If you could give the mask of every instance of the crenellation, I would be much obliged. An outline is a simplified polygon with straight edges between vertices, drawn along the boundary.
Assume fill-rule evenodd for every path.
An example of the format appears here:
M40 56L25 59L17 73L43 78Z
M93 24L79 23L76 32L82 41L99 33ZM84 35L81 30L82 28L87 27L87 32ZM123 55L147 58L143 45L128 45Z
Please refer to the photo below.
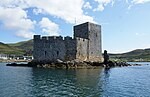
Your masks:
M58 59L62 60L63 61L69 61L73 60L84 61L93 61L97 62L98 61L102 61L101 42L101 27L100 25L87 22L76 26L74 26L74 36L73 38L68 36L64 37L64 40L62 36L45 36L41 37L40 35L34 35L34 53L33 51L34 60L41 61L45 60L50 61L55 61Z
M57 38L56 36L56 40L63 41L63 37L62 36L58 36Z
M64 40L72 40L72 37L68 36L64 37Z
M43 35L42 40L47 40L47 38L48 37L44 36Z
M39 35L34 35L34 40L40 40L41 38L41 36Z
M48 36L48 41L54 41L54 36Z

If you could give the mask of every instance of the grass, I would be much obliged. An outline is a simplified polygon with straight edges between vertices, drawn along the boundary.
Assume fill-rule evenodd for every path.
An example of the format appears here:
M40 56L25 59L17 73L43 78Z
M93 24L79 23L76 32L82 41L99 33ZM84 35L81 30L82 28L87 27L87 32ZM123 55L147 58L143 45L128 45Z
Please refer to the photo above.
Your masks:
M6 44L0 44L0 53L5 54L13 54L20 55L24 54L24 50L18 48L12 47Z

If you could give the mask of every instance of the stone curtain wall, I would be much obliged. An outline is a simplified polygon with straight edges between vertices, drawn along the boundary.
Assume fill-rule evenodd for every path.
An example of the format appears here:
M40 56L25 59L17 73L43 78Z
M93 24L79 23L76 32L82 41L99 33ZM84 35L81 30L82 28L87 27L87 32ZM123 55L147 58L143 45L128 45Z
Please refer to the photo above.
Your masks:
M87 22L86 23L75 26L74 27L74 36L73 40L72 37L65 37L63 40L63 37L59 36L52 36L44 37L40 37L40 35L34 35L34 50L33 54L34 60L41 61L57 61L57 59L59 59L63 61L69 61L73 60L84 61L94 61L92 62L102 61L101 41L101 26L99 25Z
M70 61L76 59L76 50L77 52L76 48L77 50L76 46L77 48L76 43L76 39L72 39L72 37L65 37L64 42L65 40L65 44L66 52L65 59L66 61Z
M76 39L72 39L72 37L66 37L63 39L64 38L60 36L58 37L54 36L48 37L40 37L40 35L34 35L34 48L33 52L34 50L33 57L34 55L34 60L41 61L57 61L55 60L59 59L63 61L67 61L74 60L76 58L76 54L77 48L76 43Z
M33 55L35 60L42 61L56 61L57 59L64 60L65 60L66 51L65 47L65 43L62 37L54 37L56 36L50 37L42 37L42 38L41 40L40 36L36 36L35 34L34 39L34 55ZM37 38L38 37L40 38Z

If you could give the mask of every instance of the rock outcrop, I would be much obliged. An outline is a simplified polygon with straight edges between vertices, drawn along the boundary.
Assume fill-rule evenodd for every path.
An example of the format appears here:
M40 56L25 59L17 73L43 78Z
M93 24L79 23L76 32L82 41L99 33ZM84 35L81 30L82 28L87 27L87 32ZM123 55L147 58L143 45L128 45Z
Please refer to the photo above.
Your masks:
M33 61L32 62L28 62L28 64L21 64L21 63L19 64L15 63L7 64L7 66L19 66L32 67L36 67L51 68L62 68L66 69L73 68L75 69L80 68L102 68L100 67L108 68L117 67L132 66L141 66L141 64L130 64L126 62L117 62L109 61L108 64L106 64L98 62L84 62L72 61L64 62L60 61L52 62L45 62L39 61L41 62Z

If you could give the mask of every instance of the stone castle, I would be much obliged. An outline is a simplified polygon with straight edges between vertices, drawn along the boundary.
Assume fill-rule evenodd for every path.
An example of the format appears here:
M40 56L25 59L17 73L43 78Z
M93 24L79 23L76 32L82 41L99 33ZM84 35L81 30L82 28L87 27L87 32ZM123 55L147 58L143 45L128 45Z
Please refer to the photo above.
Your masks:
M101 39L101 26L99 25L87 22L82 24L74 26L74 37L64 37L64 38L60 36L45 36L41 37L40 35L34 35L34 43L33 56L35 61L46 61L51 62L59 60L66 61L76 61L83 62L81 61L94 62L102 62L102 51L101 46L102 48Z

